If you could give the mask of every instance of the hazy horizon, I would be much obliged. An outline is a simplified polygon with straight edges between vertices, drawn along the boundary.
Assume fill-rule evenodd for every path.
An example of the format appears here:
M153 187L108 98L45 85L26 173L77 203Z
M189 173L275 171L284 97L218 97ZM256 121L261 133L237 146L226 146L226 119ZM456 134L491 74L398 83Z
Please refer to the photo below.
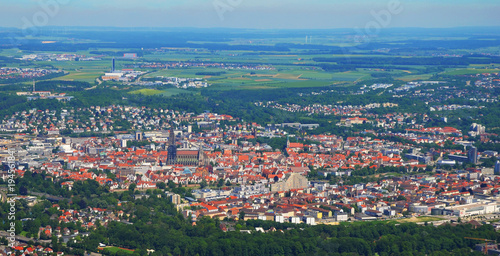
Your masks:
M0 27L25 28L31 26L117 27L146 27L169 28L189 27L194 28L236 28L259 29L321 29L379 28L443 28L466 27L494 27L500 25L500 3L496 0L485 0L473 2L462 0L421 1L397 0L377 1L379 0L337 1L317 0L305 3L298 0L276 0L272 2L260 0L192 0L183 2L151 0L136 1L128 0L111 0L105 1L89 0L85 1L67 0L4 0L3 7L0 13Z

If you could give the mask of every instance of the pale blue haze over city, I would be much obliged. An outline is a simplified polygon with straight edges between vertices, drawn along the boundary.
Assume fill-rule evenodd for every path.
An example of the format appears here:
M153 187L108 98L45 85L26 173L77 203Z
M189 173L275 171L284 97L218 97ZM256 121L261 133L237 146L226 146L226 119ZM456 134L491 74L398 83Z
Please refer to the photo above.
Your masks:
M2 7L0 11L0 27L23 27L23 16L30 21L37 12L44 11L43 4L54 10L46 26L103 26L126 27L219 27L242 28L320 28L345 28L362 27L375 18L371 15L387 9L392 0L314 0L310 1L296 0L188 0L181 1L164 0L84 0L2 0ZM473 26L500 26L500 1L496 0L417 0L399 0L402 9L400 13L392 15L386 27L450 27ZM53 7L53 2L58 2L57 7Z

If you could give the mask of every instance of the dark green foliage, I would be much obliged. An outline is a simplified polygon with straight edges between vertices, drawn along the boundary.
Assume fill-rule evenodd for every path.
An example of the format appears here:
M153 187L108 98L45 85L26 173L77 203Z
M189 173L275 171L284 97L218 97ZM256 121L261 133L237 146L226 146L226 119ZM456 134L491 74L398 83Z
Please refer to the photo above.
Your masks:
M500 58L498 57L479 58L467 57L456 58L434 57L407 58L397 57L385 57L373 58L361 57L345 58L339 57L341 58L313 58L314 61L319 62L334 62L340 65L352 65L358 68L369 68L394 65L424 65L455 66L467 66L471 64L483 64L500 63Z
M45 80L52 79L58 77L60 77L66 75L64 72L56 72L58 73L53 73L46 75L42 77L32 78L26 78L19 76L19 78L4 79L0 79L0 82L3 83L11 84L16 83L29 81L38 80Z
M48 91L62 93L80 91L86 90L84 89L89 88L92 86L90 84L86 82L76 81L70 81L50 80L44 80L46 81L37 82L36 85L36 90L39 91Z
M167 198L152 196L147 199L134 200L128 190L120 194L112 193L94 181L75 182L72 192L65 190L50 182L44 182L44 174L34 174L27 171L24 178L16 180L16 184L30 187L30 190L53 191L54 195L61 194L72 195L71 201L63 200L58 203L63 208L83 209L89 206L114 210L121 209L130 216L129 221L133 223L109 222L107 228L96 223L97 229L79 243L68 242L73 249L64 249L80 255L83 250L96 251L98 244L102 243L136 250L136 254L154 248L160 256L175 252L187 255L348 255L451 255L475 255L470 251L479 242L464 237L474 237L498 240L500 236L491 225L484 225L476 229L467 224L454 226L446 225L435 227L431 225L420 226L413 223L398 224L379 222L356 223L336 226L320 225L316 226L298 225L268 221L254 220L234 222L224 222L224 225L234 226L239 230L255 230L256 226L266 229L277 228L275 232L263 233L252 231L252 235L236 231L224 232L220 229L221 221L205 217L199 218L195 227L175 210L174 205ZM36 234L40 226L50 225L82 230L82 226L72 223L59 223L50 217L59 213L47 200L32 207L28 207L26 201L22 200L16 203L16 219L33 218L26 221L16 221L16 232L26 231L30 234ZM7 219L9 204L0 204L0 218ZM172 187L172 191L182 194L185 189ZM117 200L128 201L117 208ZM0 227L4 229L10 224L6 222ZM55 241L56 246L64 246L60 243Z
M197 225L193 226L178 215L174 216L164 215L170 209L168 205L160 207L151 203L159 203L148 199L145 204L136 206L134 225L129 225L118 223L110 223L107 229L100 229L87 239L85 244L92 245L95 237L109 239L111 244L134 249L147 249L166 250L172 252L180 250L184 255L298 255L308 254L329 255L373 255L377 253L381 255L421 255L455 251L463 256L478 242L464 239L468 236L492 239L499 239L498 235L491 226L486 225L474 230L471 225L461 225L454 227L447 225L439 227L427 226L419 226L415 224L404 224L398 225L383 223L364 223L360 225L338 226L329 226L321 225L312 227L303 225L282 224L273 222L258 221L238 222L242 229L248 229L252 230L256 227L262 227L267 230L273 227L279 230L275 232L265 233L255 232L250 235L238 232L222 232L219 228L219 221L204 217L198 220ZM146 221L151 221L155 225L150 225Z

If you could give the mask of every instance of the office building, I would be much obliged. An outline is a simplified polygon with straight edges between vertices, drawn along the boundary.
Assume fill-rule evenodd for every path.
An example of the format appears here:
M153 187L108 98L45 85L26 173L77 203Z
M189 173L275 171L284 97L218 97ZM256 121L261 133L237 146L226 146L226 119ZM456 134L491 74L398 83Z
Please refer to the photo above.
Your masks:
M478 162L478 152L476 147L471 147L471 149L469 149L468 154L468 159L470 163L477 164Z

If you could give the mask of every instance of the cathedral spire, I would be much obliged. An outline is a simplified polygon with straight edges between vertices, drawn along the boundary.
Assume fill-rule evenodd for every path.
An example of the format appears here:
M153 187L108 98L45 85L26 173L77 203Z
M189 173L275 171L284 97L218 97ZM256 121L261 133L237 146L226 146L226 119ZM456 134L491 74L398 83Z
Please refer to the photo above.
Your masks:
M174 129L173 122L171 122L171 123L170 127L171 125L169 136L169 145L174 145L175 147L175 138Z
M177 149L175 143L175 138L173 122L171 124L169 139L167 150L167 164L173 165L176 164L177 160Z

